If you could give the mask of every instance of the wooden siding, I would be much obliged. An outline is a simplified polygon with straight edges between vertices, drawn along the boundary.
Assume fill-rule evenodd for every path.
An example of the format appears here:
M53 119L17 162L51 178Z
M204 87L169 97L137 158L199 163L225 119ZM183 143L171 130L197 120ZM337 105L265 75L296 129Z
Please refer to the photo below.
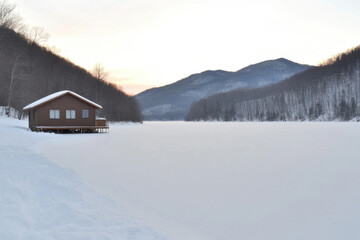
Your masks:
M107 121L104 119L96 119L96 126L107 126Z
M33 130L36 126L35 113L36 112L32 109L30 109L29 114L29 128Z

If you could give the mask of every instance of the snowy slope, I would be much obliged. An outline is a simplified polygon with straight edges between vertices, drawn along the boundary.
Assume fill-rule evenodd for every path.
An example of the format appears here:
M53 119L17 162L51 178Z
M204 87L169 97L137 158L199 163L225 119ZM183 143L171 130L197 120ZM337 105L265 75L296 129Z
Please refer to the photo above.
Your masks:
M0 239L4 240L21 239L70 239L102 239L133 240L164 239L161 235L139 222L133 214L117 203L87 187L77 176L73 171L65 169L50 161L43 156L31 150L32 145L45 141L56 140L56 134L33 133L26 130L27 122L0 117Z
M360 239L360 193L358 189L360 185L360 150L359 145L360 127L359 123L314 123L310 122L294 123L219 123L145 122L144 124L112 125L109 134L67 135L57 135L53 138L33 146L33 150L64 167L72 169L89 185L120 203L125 199L142 209L145 224L160 230L170 239L181 240L185 239L230 240L244 239L249 240L305 240L336 240L340 239L353 240ZM69 151L63 152L56 147L59 143Z

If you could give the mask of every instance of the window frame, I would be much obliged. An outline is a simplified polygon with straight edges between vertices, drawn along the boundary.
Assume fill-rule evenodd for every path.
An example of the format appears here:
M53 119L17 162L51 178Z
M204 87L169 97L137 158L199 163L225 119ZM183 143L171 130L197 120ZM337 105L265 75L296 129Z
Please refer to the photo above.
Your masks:
M49 119L60 119L60 110L58 109L50 109L49 112Z
M88 109L84 109L83 111L82 109L82 118L84 119L88 119L89 117L89 110ZM87 114L84 114L85 113Z
M70 109L71 110L66 110L66 119L71 120L76 119L76 110Z

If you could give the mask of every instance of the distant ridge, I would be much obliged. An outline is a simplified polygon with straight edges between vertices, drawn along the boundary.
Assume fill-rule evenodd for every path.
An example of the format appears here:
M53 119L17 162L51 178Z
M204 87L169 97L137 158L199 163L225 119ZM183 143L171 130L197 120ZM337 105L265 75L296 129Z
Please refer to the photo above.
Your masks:
M140 104L145 120L183 120L190 107L193 102L216 93L225 92L240 88L255 88L264 86L278 82L295 74L304 71L311 66L299 64L283 58L265 61L248 66L235 72L231 72L220 70L212 71L210 70L195 74L171 84L161 87L149 89L135 96Z
M239 89L224 93L218 93L193 103L186 117L187 121L335 121L339 121L360 120L360 46L333 57L321 66L311 68L295 75L283 81L272 85L254 89Z

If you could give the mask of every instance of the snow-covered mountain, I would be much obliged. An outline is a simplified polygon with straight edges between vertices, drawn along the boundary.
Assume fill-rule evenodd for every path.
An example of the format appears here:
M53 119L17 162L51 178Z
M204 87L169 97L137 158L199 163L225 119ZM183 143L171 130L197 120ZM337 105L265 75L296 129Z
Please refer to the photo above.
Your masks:
M251 65L235 72L231 72L219 70L213 71L206 71L201 73L195 74L171 84L162 87L149 89L137 95L136 97L142 108L142 112L146 120L183 120L190 107L193 102L216 93L230 91L239 88L254 88L263 86L278 82L293 75L309 68L309 66L296 63L283 58L274 60L270 60Z
M193 103L185 120L194 121L200 120L233 121L303 121L307 120L328 121L340 120L343 121L356 120L360 119L360 50L359 46L331 58L326 62L320 66L311 68L276 84L262 88L250 89L240 89L224 93L219 93L200 100Z

